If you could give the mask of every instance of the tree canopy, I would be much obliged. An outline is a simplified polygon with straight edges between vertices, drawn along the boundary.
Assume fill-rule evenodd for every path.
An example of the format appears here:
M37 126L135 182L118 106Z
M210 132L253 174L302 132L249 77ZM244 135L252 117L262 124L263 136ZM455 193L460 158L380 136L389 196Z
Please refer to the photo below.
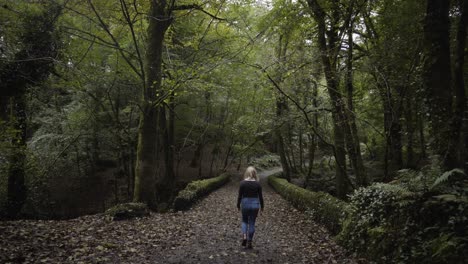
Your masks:
M466 184L468 138L467 75L467 4L462 0L383 0L275 0L267 1L237 0L220 1L176 0L76 0L16 1L0 0L0 206L3 217L27 217L64 218L102 211L116 204L129 201L145 203L154 211L169 211L178 192L193 180L212 178L225 171L238 171L265 155L279 160L286 180L309 190L322 191L362 206L361 201L349 197L356 191L363 196L376 189L375 184L390 183L411 177L423 184L417 173L450 179L463 175ZM460 195L466 195L466 189L461 188ZM85 199L75 198L84 193Z

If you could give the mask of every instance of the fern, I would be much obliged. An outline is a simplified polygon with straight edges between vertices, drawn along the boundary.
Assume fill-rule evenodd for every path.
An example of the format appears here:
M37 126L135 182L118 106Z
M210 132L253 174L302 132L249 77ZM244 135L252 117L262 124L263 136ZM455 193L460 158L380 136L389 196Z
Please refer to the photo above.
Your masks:
M385 184L384 184L379 183L375 185L380 187L378 188L381 188L381 190L386 192L390 192L394 193L397 197L409 197L413 195L414 193L410 191L407 187L401 185Z
M449 181L450 178L453 178L453 175L465 175L465 174L462 170L458 169L452 169L454 170L447 171L437 178L436 179L430 189L433 190L440 185L448 181Z

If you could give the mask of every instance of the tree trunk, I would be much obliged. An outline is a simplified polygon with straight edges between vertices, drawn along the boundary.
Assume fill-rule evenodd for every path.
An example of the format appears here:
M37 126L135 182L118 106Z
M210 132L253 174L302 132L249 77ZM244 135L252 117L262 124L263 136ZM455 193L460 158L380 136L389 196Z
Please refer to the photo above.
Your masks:
M413 121L412 100L410 95L406 99L406 110L405 108L406 120L407 143L407 146L406 167L411 168L415 168L414 155L414 134L415 126Z
M392 179L394 171L401 169L403 165L402 152L401 129L401 123L400 119L401 115L401 104L397 102L391 88L386 85L380 84L382 85L378 85L383 104L384 114L384 132L386 141L385 152L385 160L384 177L383 181L389 181ZM399 100L403 100L403 98L396 96ZM379 79L375 77L377 81Z
M26 125L27 127L26 118L26 105L24 95L21 94L15 97L10 100L12 111L12 115L10 119L16 131L12 141L13 150L9 159L8 176L7 207L7 214L11 217L16 217L20 212L26 199L25 172L26 146Z
M152 0L151 5L148 29L148 39L145 70L146 74L143 95L138 133L138 137L137 156L135 170L135 177L134 202L145 202L150 208L156 208L160 196L157 192L156 185L158 154L157 142L159 138L158 121L165 121L165 114L162 107L156 105L162 93L161 89L162 85L162 55L164 35L171 22L171 19L168 13L165 1ZM164 116L164 120L157 120Z
M169 155L168 164L165 166L169 167L167 177L174 179L171 181L175 182L175 170L174 166L175 156L175 92L173 91L172 90L169 99L168 107L169 113L169 117L168 138L168 157Z
M287 133L288 137L288 142L287 146L290 146L288 147L285 146L285 147L287 151L286 152L288 157L289 163L291 167L291 171L294 173L297 173L298 171L298 167L296 159L294 146L293 141L292 127L290 123L288 125L288 129Z
M348 191L346 170L345 145L345 136L343 132L343 127L348 125L344 116L344 103L339 92L338 78L336 72L336 62L338 50L336 28L327 31L324 11L316 0L308 0L309 7L311 8L312 14L318 25L318 41L321 58L327 84L327 88L331 101L333 109L332 116L333 121L334 147L334 151L336 166L336 182L337 196L344 199ZM333 18L336 19L337 14L333 13ZM328 37L328 46L327 43L327 35Z
M335 163L336 187L336 192L337 197L344 199L348 192L346 166L345 143L343 129L342 131L341 127L334 122L333 126L335 149L335 154L334 152L335 159L336 165Z
M309 181L312 175L312 171L314 163L315 156L315 152L317 145L317 137L314 133L310 133L309 135L308 133L309 139L309 168L306 179L306 187L309 183ZM317 99L318 95L318 87L316 83L314 83L314 86L312 92L313 97L312 101L314 108L318 109L318 103ZM318 131L318 114L319 113L315 112L313 114L312 124Z
M168 126L168 123L166 117L166 109L162 104L159 108L159 115L160 135L161 139L160 140L162 149L158 148L158 151L162 151L164 155L164 174L161 176L156 178L156 186L157 202L162 203L166 203L172 200L174 194L175 186L174 166L173 145Z
M466 149L463 148L464 144L463 143L465 137L462 137L463 119L467 109L466 104L466 95L464 79L464 65L468 17L468 4L464 0L459 0L458 3L461 13L460 19L458 23L456 41L456 48L454 72L455 109L454 114L452 119L448 151L445 157L444 162L446 168L452 168L456 167L463 168L466 160ZM468 116L465 116L466 120L468 120Z
M444 158L445 169L449 169L451 165L456 163L452 155L447 155L450 133L449 123L452 115L452 101L450 52L449 33L450 29L449 16L450 1L444 0L427 0L427 11L424 23L424 35L425 53L426 57L424 65L424 69L423 80L426 92L431 123L432 133L435 139L433 147L437 154Z
M285 144L284 133L284 125L289 129L289 123L284 116L286 111L288 110L286 100L283 95L277 93L276 98L276 116L280 123L281 121L281 126L276 126L275 133L276 143L280 157L280 161L283 169L283 174L289 183L291 180L291 163L288 156L287 151ZM277 60L281 63L285 63L285 57L287 52L288 42L287 36L280 35L279 37L277 53ZM278 67L276 76L277 76L276 83L280 84L283 80L282 71L280 67Z
M354 90L353 81L353 37L352 39L353 25L351 18L350 23L348 31L348 49L347 60L346 81L347 101L348 111L344 114L348 121L349 129L347 140L348 150L351 162L356 178L358 186L366 186L368 183L366 172L363 162L361 153L360 144L355 118L353 102L353 94Z
M420 143L421 153L419 159L422 160L427 158L426 149L426 144L424 132L424 124L423 117L420 115L418 115L418 124Z
M316 136L312 134L308 134L309 142L308 149L309 161L309 165L307 173L305 180L305 189L308 185L309 186L311 178L312 178L312 173L314 162L315 152L317 143Z
M278 146L278 150L280 157L280 161L283 169L283 173L286 179L289 181L291 180L291 169L286 155L286 150L284 144L284 140L281 132L283 128L279 127L275 129L277 146ZM283 115L285 107L285 103L284 99L278 98L276 104L276 111L278 119L281 120L283 117Z
M298 129L299 137L299 171L303 172L304 164L304 159L303 150L304 152L303 145L303 135L302 128L300 128Z
M26 100L25 95L29 87L37 85L47 78L53 69L54 61L47 58L55 58L58 50L55 33L55 23L61 12L61 7L54 3L43 3L41 7L38 5L41 10L35 14L29 13L27 17L22 17L19 19L24 19L25 27L18 41L24 44L23 50L14 50L15 54L14 59L10 63L7 57L5 65L0 73L0 91L2 91L1 105L3 118L8 119L14 129L14 134L10 139L12 143L12 151L9 160L7 175L8 182L7 191L7 206L6 210L10 217L16 217L20 212L27 196L27 189L25 185L25 174L27 127ZM5 114L4 110L7 110L7 114Z

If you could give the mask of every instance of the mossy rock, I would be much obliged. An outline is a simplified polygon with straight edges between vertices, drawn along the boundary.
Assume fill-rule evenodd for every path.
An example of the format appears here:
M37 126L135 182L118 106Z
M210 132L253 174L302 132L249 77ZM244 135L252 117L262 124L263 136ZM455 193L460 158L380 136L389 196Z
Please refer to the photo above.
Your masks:
M201 198L207 195L211 192L219 188L229 181L230 175L226 173L214 178L202 180L194 181L187 185L187 186L184 190L180 191L174 201L174 209L178 211L183 210L187 210L195 203Z
M295 207L300 210L308 212L316 222L318 222L325 226L332 234L337 234L341 231L342 221L346 218L349 209L347 203L327 193L321 192L313 192L290 183L286 179L280 178L281 174L276 174L268 177L268 182L275 190Z
M119 204L109 209L105 212L106 215L110 217L111 220L115 221L131 219L139 217L142 217L149 216L149 210L146 204L142 203L125 203L123 204Z

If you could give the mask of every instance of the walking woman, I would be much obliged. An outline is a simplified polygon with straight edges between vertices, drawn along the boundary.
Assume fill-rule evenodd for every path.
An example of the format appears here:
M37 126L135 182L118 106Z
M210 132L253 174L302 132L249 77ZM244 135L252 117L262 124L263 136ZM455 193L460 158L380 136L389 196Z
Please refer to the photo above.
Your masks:
M238 198L237 203L237 207L242 213L242 233L243 235L242 246L247 246L248 249L252 249L252 241L255 231L255 224L256 218L260 209L263 211L264 205L263 199L262 190L257 173L254 167L250 166L246 170L244 176L244 180L240 184Z

